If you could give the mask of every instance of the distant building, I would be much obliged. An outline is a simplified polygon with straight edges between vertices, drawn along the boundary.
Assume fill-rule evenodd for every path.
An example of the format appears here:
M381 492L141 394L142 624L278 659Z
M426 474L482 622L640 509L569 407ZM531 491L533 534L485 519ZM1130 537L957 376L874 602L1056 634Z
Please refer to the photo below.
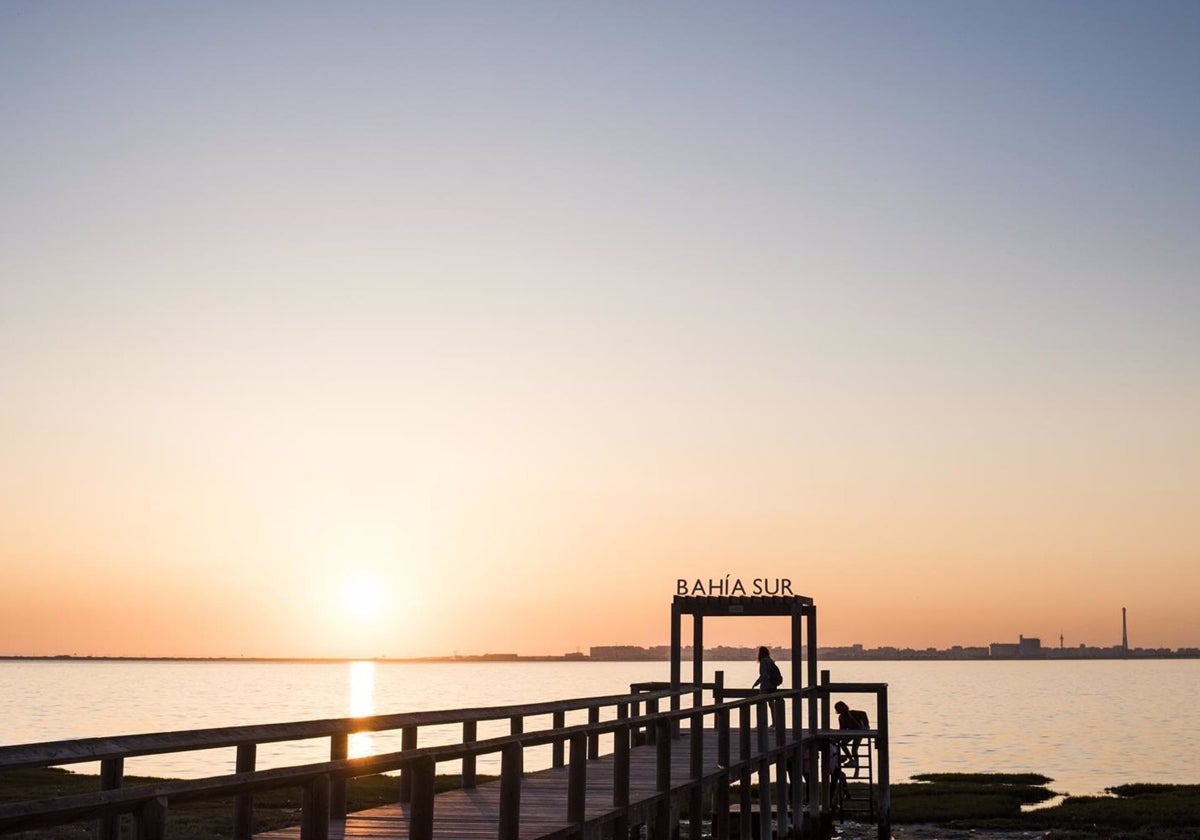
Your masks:
M1028 638L1021 635L1018 643L991 643L990 648L990 657L996 659L1031 658L1044 658L1045 652L1041 645L1040 638Z
M1043 654L1040 638L1026 638L1023 635L1019 637L1019 656L1023 658L1041 658Z

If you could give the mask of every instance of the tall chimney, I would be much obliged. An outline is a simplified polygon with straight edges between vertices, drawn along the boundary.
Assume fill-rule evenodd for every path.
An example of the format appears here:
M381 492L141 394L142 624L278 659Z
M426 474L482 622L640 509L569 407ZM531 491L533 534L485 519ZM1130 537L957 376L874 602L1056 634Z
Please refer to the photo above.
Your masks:
M1122 654L1127 657L1129 650L1127 633L1126 612L1126 608L1122 607Z

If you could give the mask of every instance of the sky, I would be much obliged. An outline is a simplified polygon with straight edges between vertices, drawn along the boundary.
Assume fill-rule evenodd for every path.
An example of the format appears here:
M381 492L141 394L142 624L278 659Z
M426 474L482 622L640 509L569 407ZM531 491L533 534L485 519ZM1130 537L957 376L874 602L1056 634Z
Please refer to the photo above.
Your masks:
M1131 647L1200 647L1200 72L1200 6L1192 2L507 3L103 2L7 0L0 20L0 655L396 657L487 653L560 654L603 644L664 645L678 580L786 580L817 603L820 644L946 648L1040 636L1045 644L1117 645L1125 606ZM787 644L788 623L707 622L707 644Z

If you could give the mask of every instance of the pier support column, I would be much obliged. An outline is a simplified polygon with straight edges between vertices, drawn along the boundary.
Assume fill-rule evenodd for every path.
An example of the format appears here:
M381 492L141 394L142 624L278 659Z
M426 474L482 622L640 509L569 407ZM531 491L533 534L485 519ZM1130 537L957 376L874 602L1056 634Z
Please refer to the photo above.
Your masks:
M520 803L523 768L523 749L520 743L513 743L505 746L502 751L500 788L498 840L519 840L520 826Z
M311 781L303 788L301 823L301 840L329 840L330 792L330 776L322 774Z
M168 803L166 797L158 797L143 804L137 816L137 840L161 840L165 837Z
M412 796L409 829L409 840L431 840L433 832L436 762L432 756L422 756L414 761L411 767L412 785Z
M253 832L253 794L246 792L237 795L235 799L233 834L234 840L251 840ZM241 773L253 772L256 768L256 743L238 745L236 756L235 773ZM341 802L344 816L345 803L343 782Z
M347 811L346 789L347 781L345 776L336 776L331 782L330 806L331 818L341 820L345 819ZM340 733L331 737L330 757L332 762L348 759L348 744L349 736L345 733ZM244 838L235 838L235 840L248 840L249 834Z
M117 790L123 787L123 758L109 758L101 761L100 785L102 790ZM120 840L121 815L112 815L100 818L97 827L97 834L98 840Z
M412 770L406 766L401 769L399 788L399 803L404 804L411 802L412 794ZM414 750L417 746L417 727L413 726L402 727L401 734L401 751Z

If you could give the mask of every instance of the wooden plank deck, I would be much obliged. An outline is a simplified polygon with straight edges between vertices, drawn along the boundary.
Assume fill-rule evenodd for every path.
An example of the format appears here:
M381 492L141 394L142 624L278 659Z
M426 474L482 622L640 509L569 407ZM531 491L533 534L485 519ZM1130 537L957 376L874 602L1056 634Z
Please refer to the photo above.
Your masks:
M437 840L494 840L498 836L500 787L499 780L480 784L474 789L442 792L435 797L433 837ZM528 772L522 778L520 808L520 840L537 840L569 828L567 817L568 767ZM335 820L330 823L330 840L402 840L408 837L410 804L394 804L349 814L345 821ZM586 818L596 818L612 810L613 786L613 758L611 754L587 761ZM633 747L630 752L630 804L645 803L656 795L656 745ZM681 783L690 778L691 732L685 727L671 745L672 784ZM715 731L707 729L702 732L704 739L704 774L717 772L717 739ZM256 840L300 840L300 827L296 826L256 835ZM632 821L639 822L652 818L647 810ZM735 731L731 751L736 760L738 745Z

